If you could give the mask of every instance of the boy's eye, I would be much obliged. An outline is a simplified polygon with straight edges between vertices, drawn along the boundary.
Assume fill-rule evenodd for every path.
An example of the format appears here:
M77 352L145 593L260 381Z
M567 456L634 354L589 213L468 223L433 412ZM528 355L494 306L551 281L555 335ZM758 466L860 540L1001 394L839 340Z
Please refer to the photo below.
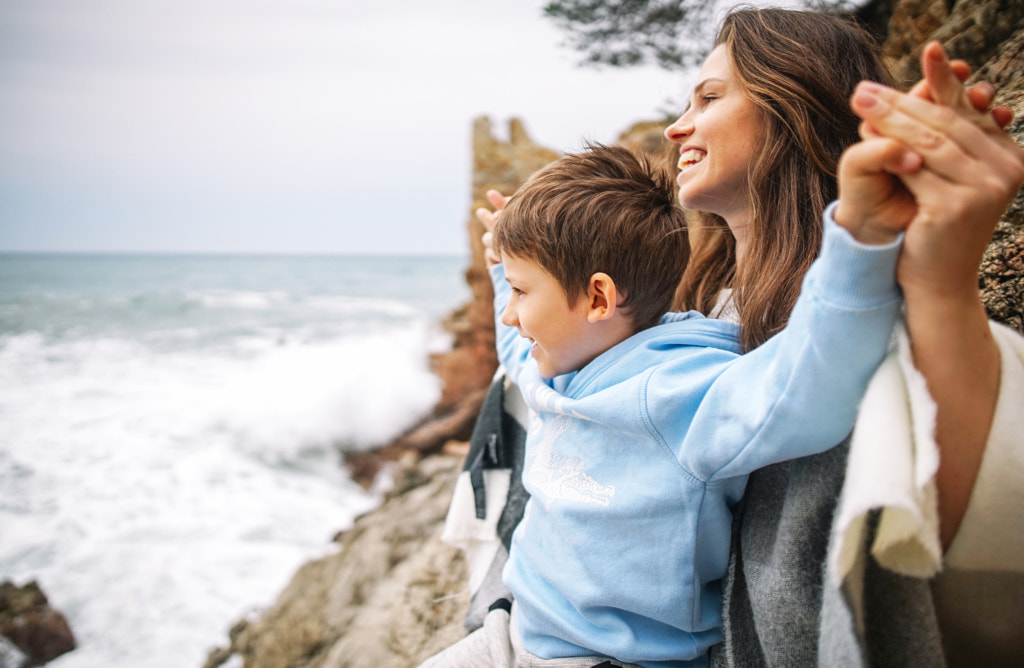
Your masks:
M514 286L510 286L511 292L516 295L520 295L526 294L519 288Z

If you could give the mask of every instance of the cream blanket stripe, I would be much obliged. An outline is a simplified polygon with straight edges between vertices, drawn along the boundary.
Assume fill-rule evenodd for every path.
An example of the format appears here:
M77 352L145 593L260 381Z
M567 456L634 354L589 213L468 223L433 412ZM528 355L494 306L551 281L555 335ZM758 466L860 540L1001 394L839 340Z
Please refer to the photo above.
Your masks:
M862 402L851 444L846 478L833 529L828 570L838 586L856 565L868 513L875 509L883 509L871 552L880 565L897 573L917 577L932 577L943 568L943 556L939 539L935 475L940 457L934 438L935 407L921 375L912 365L908 336L901 329L897 336L897 345L877 371ZM1024 338L1003 325L990 323L1001 354L1000 393L982 465L962 526L944 558L947 566L965 569L1024 572Z

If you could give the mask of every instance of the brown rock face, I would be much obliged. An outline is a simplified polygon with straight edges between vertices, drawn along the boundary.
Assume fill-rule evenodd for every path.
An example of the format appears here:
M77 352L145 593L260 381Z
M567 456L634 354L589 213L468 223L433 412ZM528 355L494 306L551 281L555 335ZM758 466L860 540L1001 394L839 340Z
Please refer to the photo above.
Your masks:
M1000 221L980 267L979 283L986 308L990 317L1024 333L1024 190L1018 195ZM1024 27L1020 27L1000 47L998 57L993 57L978 68L974 79L992 83L998 91L996 102L1010 107L1014 112L1015 120L1007 129L1019 144L1024 144ZM1016 5L1019 15L1024 13L1019 1Z
M41 665L76 648L76 642L67 621L61 613L51 608L46 597L37 583L33 581L20 588L9 581L4 581L0 586L0 635L5 637L27 656L28 665Z
M638 152L646 153L655 164L659 163L672 170L679 156L677 152L678 146L667 139L664 134L666 128L673 119L666 119L658 121L644 121L636 123L621 134L617 143Z
M474 215L477 208L490 206L486 199L486 192L492 188L510 196L537 170L558 157L557 153L533 142L519 118L509 122L509 141L495 139L489 118L480 117L474 120L472 132L473 165L471 201L466 229L471 250L471 264L466 273L466 279L472 293L472 300L462 308L461 329L454 330L455 340L452 352L439 360L438 372L444 384L446 395L458 396L488 387L498 364L495 349L493 321L493 294L481 243L484 228Z

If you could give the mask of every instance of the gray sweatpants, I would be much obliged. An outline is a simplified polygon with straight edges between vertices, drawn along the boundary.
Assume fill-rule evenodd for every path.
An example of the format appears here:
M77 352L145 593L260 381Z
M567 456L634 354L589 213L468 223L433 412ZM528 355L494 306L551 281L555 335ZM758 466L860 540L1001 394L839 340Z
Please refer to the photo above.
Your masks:
M484 619L483 626L447 649L423 662L418 668L610 668L614 667L641 668L632 664L627 664L597 656L554 659L543 659L528 652L521 646L510 612L502 608L491 609Z

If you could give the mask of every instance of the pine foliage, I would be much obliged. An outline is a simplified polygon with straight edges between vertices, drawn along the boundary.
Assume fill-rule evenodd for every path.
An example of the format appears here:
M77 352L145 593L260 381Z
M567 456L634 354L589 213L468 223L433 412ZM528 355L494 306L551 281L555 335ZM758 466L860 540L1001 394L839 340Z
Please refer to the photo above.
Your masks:
M558 0L547 3L543 11L567 36L566 45L582 53L581 65L623 67L652 63L669 70L683 69L699 64L706 56L719 19L719 10L731 4L713 0ZM851 11L858 0L804 0L803 5L821 11ZM879 0L868 0L867 5L879 4Z

